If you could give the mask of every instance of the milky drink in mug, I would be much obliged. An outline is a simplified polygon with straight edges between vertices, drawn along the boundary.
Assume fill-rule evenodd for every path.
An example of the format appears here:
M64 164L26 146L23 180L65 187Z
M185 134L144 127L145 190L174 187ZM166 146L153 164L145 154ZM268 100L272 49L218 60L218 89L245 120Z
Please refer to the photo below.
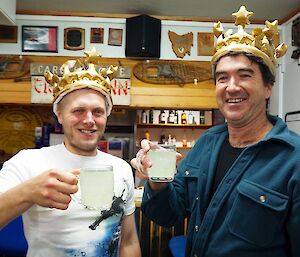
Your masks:
M174 179L174 175L176 172L176 146L171 144L169 145L161 145L159 143L157 149L150 149L148 153L148 155L152 163L152 167L148 169L148 174L151 181L160 182L166 182L171 181Z
M101 165L96 167L87 167L80 169L80 173L79 180L81 196L81 203L88 208L93 209L105 209L110 208L114 194L114 182L113 167L110 165Z

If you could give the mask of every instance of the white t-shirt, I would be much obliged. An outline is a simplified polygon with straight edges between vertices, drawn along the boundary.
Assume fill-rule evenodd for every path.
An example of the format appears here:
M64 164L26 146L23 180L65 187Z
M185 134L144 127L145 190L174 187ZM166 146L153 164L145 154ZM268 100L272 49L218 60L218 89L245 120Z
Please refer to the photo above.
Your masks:
M72 200L67 210L62 210L47 208L36 205L33 206L23 214L24 231L29 247L27 257L59 257L74 256L96 257L117 256L120 236L121 214L115 214L103 220L95 230L91 230L89 227L100 215L100 211L90 210L75 201ZM114 175L114 189L115 197L122 197L125 203L124 208L124 215L129 215L133 213L135 209L134 198L134 186L131 166L122 159L106 153L98 151L96 156L90 157L76 155L68 151L63 144L41 148L39 149L30 149L21 151L5 163L0 173L0 192L3 192L17 185L50 169L54 169L69 171L86 166L96 166L97 163L113 165Z

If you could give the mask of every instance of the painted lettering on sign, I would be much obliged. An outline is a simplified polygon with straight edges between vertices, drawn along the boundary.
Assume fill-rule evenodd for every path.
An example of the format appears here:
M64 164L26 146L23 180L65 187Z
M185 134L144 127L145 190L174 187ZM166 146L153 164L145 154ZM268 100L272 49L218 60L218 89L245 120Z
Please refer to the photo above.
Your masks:
M130 94L131 80L129 79L122 79L116 78L111 81L112 90L112 94L113 104L116 105L130 105Z

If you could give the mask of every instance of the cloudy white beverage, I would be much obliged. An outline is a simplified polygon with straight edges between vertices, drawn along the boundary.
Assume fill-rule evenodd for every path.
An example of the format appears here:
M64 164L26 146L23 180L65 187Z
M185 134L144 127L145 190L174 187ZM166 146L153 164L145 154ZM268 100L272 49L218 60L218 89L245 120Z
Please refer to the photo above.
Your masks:
M80 181L81 203L85 206L91 209L103 209L110 208L114 194L114 182L113 167L110 165L104 165L96 168L95 167L91 168L84 168L80 169Z
M173 180L174 179L174 175L176 172L176 149L175 145L158 145L160 146L156 149L150 149L148 153L150 159L152 163L152 167L148 169L148 174L151 181L158 182L168 182Z

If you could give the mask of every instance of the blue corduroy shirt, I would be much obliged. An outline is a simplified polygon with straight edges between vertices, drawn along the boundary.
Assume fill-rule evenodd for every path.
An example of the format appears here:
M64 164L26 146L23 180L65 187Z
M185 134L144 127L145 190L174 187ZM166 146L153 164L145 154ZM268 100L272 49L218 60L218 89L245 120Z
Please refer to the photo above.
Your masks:
M300 136L289 130L280 118L268 116L274 126L264 139L259 142L244 149L225 175L211 199L209 195L215 173L218 156L222 143L228 135L227 124L216 126L208 130L203 134L178 167L178 172L173 182L168 184L161 192L153 192L146 182L142 204L142 209L146 216L163 226L171 226L183 220L186 216L190 216L188 230L186 250L186 256L215 257L300 257Z

